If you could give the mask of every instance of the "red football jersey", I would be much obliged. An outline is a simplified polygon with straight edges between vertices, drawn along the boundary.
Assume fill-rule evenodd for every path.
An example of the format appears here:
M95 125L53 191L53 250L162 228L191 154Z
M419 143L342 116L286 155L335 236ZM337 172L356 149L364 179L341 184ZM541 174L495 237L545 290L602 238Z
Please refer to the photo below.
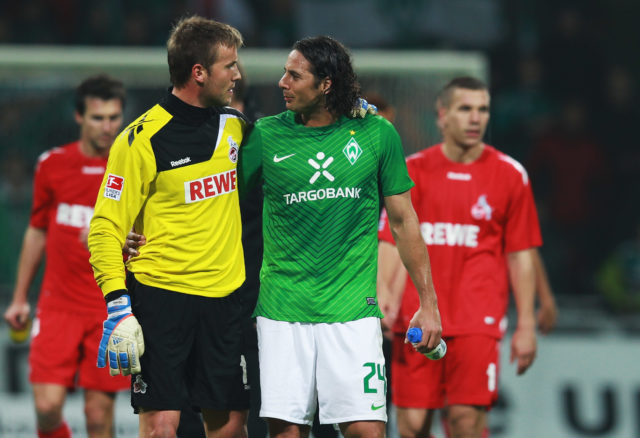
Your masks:
M106 307L102 293L95 282L92 269L89 263L89 252L79 238L82 229L89 226L97 196L103 177L107 162L107 158L90 158L81 153L78 141L49 150L40 156L36 169L33 202L30 223L35 228L46 229L47 234L46 251L46 263L38 307L89 313L102 317L106 316Z
M435 145L407 158L408 169L415 186L411 191L412 201L420 222L421 234L427 245L443 328L443 336L453 336L473 333L489 335L500 338L505 330L509 288L506 258L507 253L538 246L542 243L536 209L527 173L520 163L486 144L480 157L471 164L455 163L446 158L441 149L442 145ZM419 306L418 294L412 282L408 277L395 330L403 333ZM384 211L380 223L379 239L393 242Z

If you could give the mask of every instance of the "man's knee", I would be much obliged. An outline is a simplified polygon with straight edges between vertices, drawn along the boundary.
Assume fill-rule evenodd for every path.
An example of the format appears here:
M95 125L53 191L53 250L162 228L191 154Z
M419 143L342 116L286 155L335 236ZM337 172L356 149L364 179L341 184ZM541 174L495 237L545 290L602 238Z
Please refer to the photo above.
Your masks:
M386 430L385 426L386 424L382 421L357 421L353 422L345 423L340 424L340 428L345 438L384 438Z
M306 438L309 436L311 427L307 425L294 424L284 420L273 418L269 418L267 419L269 434L270 437L287 438Z
M433 411L425 409L409 408L397 408L397 426L400 437L405 438L430 438L431 436L430 432L433 415Z
M146 437L169 438L175 438L177 434L177 430L179 423L180 415L180 411L143 411L139 414L140 428L140 437Z
M448 408L447 418L452 438L481 438L483 429L484 429L485 409L481 407L471 406L457 406Z
M90 437L97 436L110 436L113 423L114 401L114 395L107 393L97 391L87 390L85 393L85 401L84 412L86 420L87 429Z
M38 426L39 429L44 430L48 430L56 427L60 425L62 421L62 414L64 399L60 400L61 399L39 396L34 399Z
M212 436L230 438L247 438L247 433L246 422L248 415L248 411L244 410L221 411L217 410L202 410L207 436Z

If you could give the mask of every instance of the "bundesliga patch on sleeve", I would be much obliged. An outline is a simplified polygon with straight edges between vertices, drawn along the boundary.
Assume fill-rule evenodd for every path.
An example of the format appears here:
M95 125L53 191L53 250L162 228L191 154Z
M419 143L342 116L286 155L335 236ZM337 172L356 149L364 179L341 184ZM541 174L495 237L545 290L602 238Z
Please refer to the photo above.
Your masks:
M119 201L121 196L124 183L124 178L113 174L108 174L107 181L105 187L104 197L118 201Z

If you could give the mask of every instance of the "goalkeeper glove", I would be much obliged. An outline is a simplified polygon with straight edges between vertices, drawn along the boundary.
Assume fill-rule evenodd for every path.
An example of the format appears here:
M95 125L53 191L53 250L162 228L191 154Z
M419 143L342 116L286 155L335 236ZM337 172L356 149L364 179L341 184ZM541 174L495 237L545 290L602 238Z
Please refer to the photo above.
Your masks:
M378 111L376 106L372 104L369 104L366 100L362 98L358 98L356 105L352 110L350 114L351 118L364 118L368 114L377 114Z
M107 303L108 317L103 324L103 333L99 347L97 363L98 368L104 368L108 362L110 374L114 376L122 373L123 376L141 373L141 367L139 359L145 349L142 330L136 318L131 312L131 301L129 295L125 294Z

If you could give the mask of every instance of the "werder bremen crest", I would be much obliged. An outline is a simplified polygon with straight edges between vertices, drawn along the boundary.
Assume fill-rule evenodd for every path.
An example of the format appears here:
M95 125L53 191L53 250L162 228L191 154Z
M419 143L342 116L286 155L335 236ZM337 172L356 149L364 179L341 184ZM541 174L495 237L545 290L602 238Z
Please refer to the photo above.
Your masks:
M343 152L347 158L352 166L362 154L362 149L353 137L352 137L345 147L344 146Z

